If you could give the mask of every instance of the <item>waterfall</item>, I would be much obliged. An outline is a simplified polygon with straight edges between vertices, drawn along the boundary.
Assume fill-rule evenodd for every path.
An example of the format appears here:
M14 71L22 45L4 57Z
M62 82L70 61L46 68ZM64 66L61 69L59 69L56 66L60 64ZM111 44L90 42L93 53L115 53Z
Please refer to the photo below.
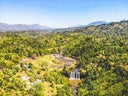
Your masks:
M76 79L74 80L80 80L80 71L79 73L78 69L75 69L72 73L71 71L70 78L68 79L72 80Z
M80 80L80 72L77 72L77 79Z
M74 80L75 78L75 72L71 72L70 76L70 80Z

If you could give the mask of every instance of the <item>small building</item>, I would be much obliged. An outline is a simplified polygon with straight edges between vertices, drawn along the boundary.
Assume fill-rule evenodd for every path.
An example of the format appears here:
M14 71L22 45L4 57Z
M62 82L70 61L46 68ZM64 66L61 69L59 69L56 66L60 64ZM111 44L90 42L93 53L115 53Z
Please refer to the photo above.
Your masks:
M59 58L64 57L62 55L58 54L50 54L51 59L52 58L56 57L54 58Z
M43 81L39 79L38 80L37 78L36 83L41 83Z
M20 78L24 81L30 80L29 79L29 77L27 76L23 76Z

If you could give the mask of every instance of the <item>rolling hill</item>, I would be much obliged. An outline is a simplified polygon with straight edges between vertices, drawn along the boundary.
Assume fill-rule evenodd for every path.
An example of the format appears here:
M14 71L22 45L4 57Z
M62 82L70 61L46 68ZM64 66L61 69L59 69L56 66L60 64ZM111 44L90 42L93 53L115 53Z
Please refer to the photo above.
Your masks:
M28 25L24 24L17 24L11 25L4 23L0 23L0 30L1 32L10 31L36 31L40 30L53 29L51 28L46 26L42 26L37 24Z

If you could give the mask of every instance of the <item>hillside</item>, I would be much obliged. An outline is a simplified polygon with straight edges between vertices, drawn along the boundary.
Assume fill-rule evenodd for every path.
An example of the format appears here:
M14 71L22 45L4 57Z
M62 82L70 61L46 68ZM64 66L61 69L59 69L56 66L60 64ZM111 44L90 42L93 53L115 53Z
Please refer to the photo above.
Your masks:
M43 31L41 32L50 31L51 32L52 30L52 32L56 30L58 30L58 28L51 28L46 26L42 26L38 24L27 25L25 24L12 24L0 23L0 32L6 32L9 31L14 32L18 31L16 32L25 31ZM87 25L76 25L69 27L69 30L71 28L75 28L76 26L76 28L88 26L95 26L105 24L107 24L107 22L103 21L98 21L90 23ZM63 28L67 30L68 28ZM60 27L59 29L61 29Z
M6 32L0 33L0 96L60 96L72 96L75 90L77 96L127 96L128 92L128 32L128 21L123 21L119 22L115 22L103 25L85 27L81 28L66 30L57 30L53 33L43 35L35 31L36 35L32 32ZM79 66L80 70L80 82L70 81L69 80L70 73L74 70L74 68ZM70 61L74 63L67 63L65 62ZM76 86L73 90L73 83L75 87Z
M88 26L92 25L95 26L106 24L108 23L105 21L97 21L95 22L89 23Z
M80 24L74 25L68 28L76 28L85 27L92 26L96 26L105 24L109 24L105 21L94 21L96 22L92 22L86 25L82 25Z
M32 58L34 59L30 58L24 58L19 62L21 63L17 65L19 69L19 70L16 74L17 77L18 75L25 84L26 82L26 89L24 90L34 90L33 87L36 86L45 87L41 90L44 96L55 95L57 94L57 88L60 88L64 86L67 86L68 83L65 82L69 79L58 72L62 72L64 67L66 67L67 71L70 68L74 68L76 63L76 61L71 58L62 56L58 54L49 54L51 55L46 55L38 57ZM68 66L65 64L69 61L63 62L66 60L73 60L74 64L73 62L70 66ZM53 84L53 79L55 79L54 81L55 83ZM53 76L57 75L57 77L55 77ZM31 72L34 72L32 75ZM52 83L52 86L49 85L51 85ZM43 83L42 81L43 79ZM62 58L64 59L61 59ZM38 74L35 74L36 73Z

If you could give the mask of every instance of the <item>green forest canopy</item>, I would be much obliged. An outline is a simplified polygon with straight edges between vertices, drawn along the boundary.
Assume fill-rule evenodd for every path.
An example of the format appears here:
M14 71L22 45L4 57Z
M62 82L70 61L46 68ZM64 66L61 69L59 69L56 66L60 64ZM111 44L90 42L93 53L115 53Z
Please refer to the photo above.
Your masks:
M30 58L34 59L34 58L39 56L43 56L47 54L59 54L62 50L64 56L68 56L78 60L82 70L86 70L86 74L81 72L81 79L82 81L77 88L77 96L127 96L128 94L128 21L122 21L120 22L114 22L109 24L96 26L92 26L74 29L70 29L70 31L66 30L67 31L60 30L60 32L49 33L44 35L42 33L34 32L8 32L0 33L0 96L22 95L33 96L44 96L45 84L50 83L49 88L52 88L48 94L52 94L58 96L72 96L72 91L69 84L66 83L66 79L68 79L68 76L64 74L66 72L56 70L47 72L47 74L43 76L39 74L44 71L42 68L35 68L32 64L28 64L30 71L29 71L22 66L19 67L20 61L24 58ZM37 83L33 85L29 90L27 87L26 82L22 81L20 75L17 75L21 72L25 73L30 78L29 82L36 82L37 79L40 79L42 83ZM70 70L63 70L65 71L70 72ZM56 90L56 92L53 91Z

